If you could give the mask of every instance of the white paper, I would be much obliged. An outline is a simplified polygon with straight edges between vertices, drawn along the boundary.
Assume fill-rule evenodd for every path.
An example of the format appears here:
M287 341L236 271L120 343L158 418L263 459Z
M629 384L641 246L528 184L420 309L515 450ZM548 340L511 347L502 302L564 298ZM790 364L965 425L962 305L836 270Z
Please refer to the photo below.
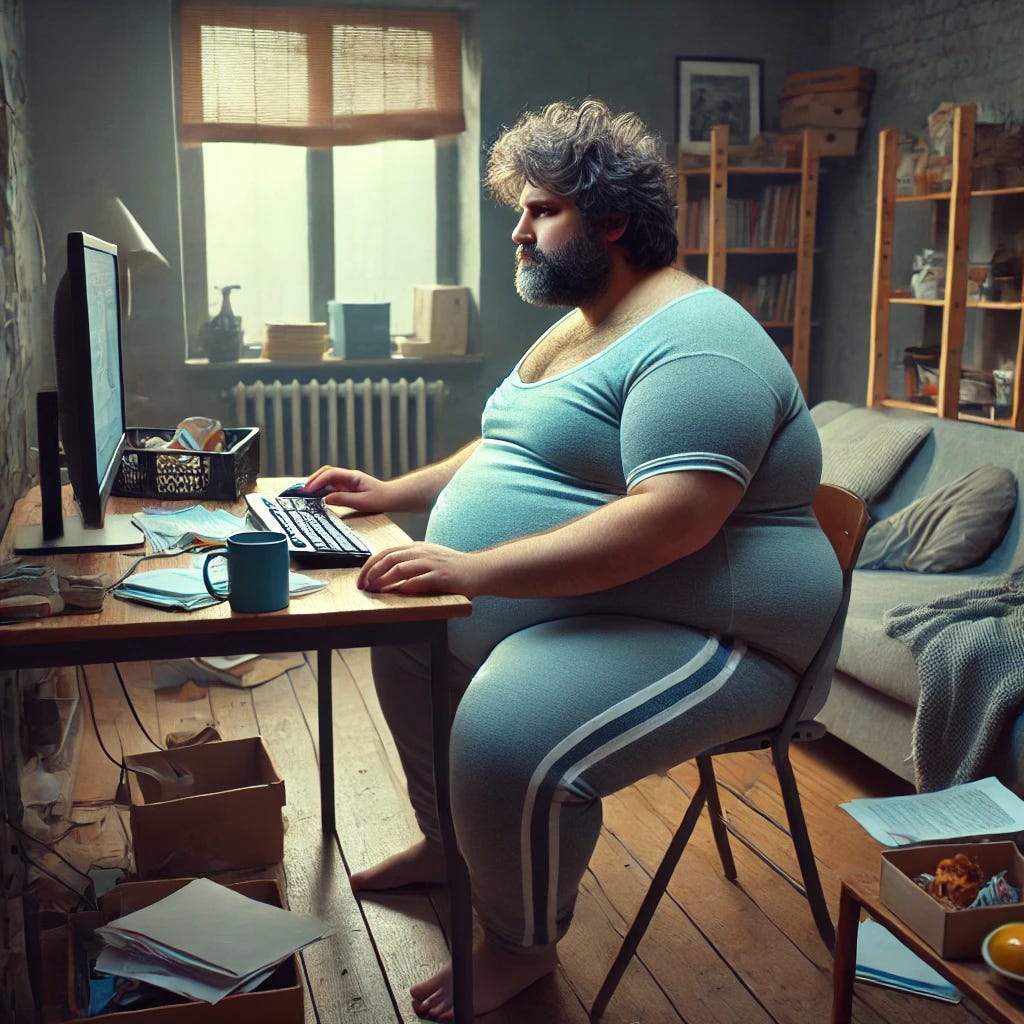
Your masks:
M973 836L1007 834L1024 830L1024 802L992 776L939 791L886 798L865 798L838 805L857 821L874 839L889 847L897 847L925 841L938 841Z
M116 597L162 608L190 611L216 604L225 599L211 596L205 586L202 569L202 561L205 556L200 556L196 568L163 568L132 574L111 591ZM288 577L290 596L297 597L325 588L326 582L295 572L289 572ZM227 568L222 559L211 565L209 575L211 584L217 585L227 580Z
M875 921L865 920L859 924L856 957L856 976L862 980L951 1002L959 1002L961 997L956 988L897 939L891 932Z
M332 929L314 917L298 914L257 901L205 878L192 881L169 896L147 907L116 919L95 930L105 941L115 937L137 939L150 950L157 947L177 953L181 959L201 968L241 978L280 960L330 933Z
M96 970L106 974L121 977L129 977L170 991L184 998L213 1004L243 986L246 982L233 976L217 980L207 974L202 977L196 977L170 962L159 962L150 957L143 957L139 953L107 946L100 953L96 961ZM266 976L264 972L258 972L261 979Z
M208 541L224 541L230 536L247 530L247 519L232 514L223 509L208 509L198 504L182 508L168 509L148 508L132 516L132 522L144 531L152 551L157 552L191 544L197 539Z

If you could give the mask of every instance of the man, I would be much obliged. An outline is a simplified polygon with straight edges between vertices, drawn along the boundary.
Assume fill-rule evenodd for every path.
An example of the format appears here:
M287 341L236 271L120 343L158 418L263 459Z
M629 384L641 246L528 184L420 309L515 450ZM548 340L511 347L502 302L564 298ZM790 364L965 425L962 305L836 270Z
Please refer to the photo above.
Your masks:
M840 571L810 508L821 475L819 442L795 378L773 342L737 303L672 266L676 251L674 195L659 143L634 115L613 116L603 103L590 99L577 108L561 103L523 117L491 149L487 182L495 197L522 210L512 236L517 245L516 288L527 302L572 308L532 346L484 407L481 438L441 463L390 481L327 466L309 478L307 489L330 487L328 502L366 511L431 511L426 540L381 552L364 565L358 585L371 591L411 594L454 592L474 598L473 616L451 623L451 686L461 698L451 734L452 811L485 937L474 951L474 1010L486 1013L556 966L556 943L569 927L576 891L600 832L600 797L687 759L702 748L779 722L800 672L815 651L840 598ZM351 877L357 891L444 880L431 777L429 699L419 651L374 651L374 679L407 774L410 798L424 837L417 845ZM451 1012L450 968L411 988L415 1012L439 1020Z

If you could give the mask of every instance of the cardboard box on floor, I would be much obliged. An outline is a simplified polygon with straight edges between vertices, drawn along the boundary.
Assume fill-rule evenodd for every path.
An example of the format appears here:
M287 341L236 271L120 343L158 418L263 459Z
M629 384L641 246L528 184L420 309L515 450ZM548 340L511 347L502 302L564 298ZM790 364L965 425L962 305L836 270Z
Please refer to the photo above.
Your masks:
M281 810L285 802L285 788L261 736L127 756L131 798L130 819L137 876L142 879L204 876L227 870L259 867L278 863L283 857L283 823Z
M88 1008L85 997L76 988L76 967L81 968L81 951L95 929L113 919L143 908L168 896L193 879L178 878L124 883L104 895L100 910L68 914L68 1005L74 1017L87 1019L94 1024L248 1024L301 1024L304 1020L303 990L297 956L291 955L277 967L271 977L255 992L230 994L215 1004L187 1000L160 1006L123 1010L87 1017ZM236 882L228 886L244 895L278 907L283 907L281 892L276 882L268 879Z
M880 895L882 902L945 959L980 959L982 942L988 933L1003 923L1024 919L1024 903L959 910L948 910L912 880L922 873L934 874L939 861L961 852L975 859L987 878L1007 868L1007 880L1018 889L1024 887L1024 860L1013 841L982 843L969 842L931 845L882 851Z

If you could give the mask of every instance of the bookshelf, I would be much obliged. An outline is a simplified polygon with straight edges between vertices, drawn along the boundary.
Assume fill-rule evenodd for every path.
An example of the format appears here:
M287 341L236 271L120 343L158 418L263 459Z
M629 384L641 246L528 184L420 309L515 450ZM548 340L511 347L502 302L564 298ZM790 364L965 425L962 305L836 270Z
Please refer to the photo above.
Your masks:
M786 355L806 396L808 387L815 227L819 166L816 144L812 133L803 132L798 166L751 166L730 161L727 126L717 126L712 130L709 165L696 168L684 166L680 155L678 204L679 266L733 296L758 319Z
M900 131L887 128L880 133L868 391L868 405L911 408L946 418L963 419L1016 430L1024 429L1021 370L1024 359L1024 304L1021 297L1021 255L1024 250L1024 184L972 187L979 168L975 161L976 109L971 103L954 106L949 171L940 181L915 180L913 194L897 194ZM894 274L901 285L911 283L910 255L925 247L944 254L945 277L935 296L913 295L914 288L894 285ZM983 284L975 272L985 270L984 262L970 259L972 252L992 260L993 249L1005 251L1009 277L999 279L992 270ZM1018 168L1014 167L1013 181L1023 180Z

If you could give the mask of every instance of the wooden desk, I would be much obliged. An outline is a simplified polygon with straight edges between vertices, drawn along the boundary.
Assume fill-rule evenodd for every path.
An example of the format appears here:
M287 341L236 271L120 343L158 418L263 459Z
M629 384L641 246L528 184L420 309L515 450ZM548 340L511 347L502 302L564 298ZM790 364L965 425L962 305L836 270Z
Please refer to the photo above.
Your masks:
M981 959L970 961L953 961L944 959L880 902L877 880L860 878L842 881L834 963L834 991L831 1024L851 1024L853 989L855 977L857 930L862 910L883 926L999 1024L1024 1024L1024 995L1019 996L1004 987L993 984L987 967Z
M234 614L226 602L192 612L166 611L108 596L100 613L60 615L0 627L0 670L236 654L316 650L317 659L319 750L322 820L325 835L335 837L335 817L331 654L333 649L391 644L425 643L429 646L433 711L434 762L439 817L448 866L452 916L452 943L456 1020L460 1024L472 1022L471 917L468 874L457 847L451 818L448 784L449 696L447 686L447 620L471 614L470 601L460 596L414 597L371 594L356 589L357 569L301 569L327 582L326 589L294 599L286 610L261 614ZM107 573L116 580L142 551L53 556L53 563L73 573ZM374 552L409 538L384 515L353 517L352 524ZM38 488L17 502L0 546L0 559L12 556L14 527L41 521ZM112 498L107 510L113 513L135 512L144 506L181 507L181 502ZM143 562L141 569L190 564L191 555ZM257 489L275 494L293 480L262 479ZM217 504L243 516L245 500ZM64 488L65 514L73 512L70 488ZM25 562L41 562L46 556L25 556Z

